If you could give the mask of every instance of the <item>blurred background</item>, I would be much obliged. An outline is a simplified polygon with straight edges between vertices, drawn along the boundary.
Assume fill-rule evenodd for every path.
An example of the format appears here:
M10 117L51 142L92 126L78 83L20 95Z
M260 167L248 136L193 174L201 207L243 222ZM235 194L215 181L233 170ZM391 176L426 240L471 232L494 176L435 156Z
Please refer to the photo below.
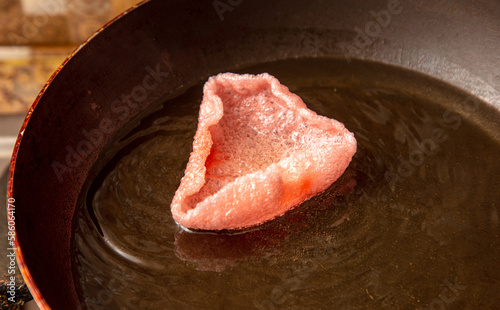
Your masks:
M83 42L94 32L123 11L135 4L138 0L0 0L0 55L0 78L2 82L0 86L0 114L6 114L25 113L45 82L71 51Z
M140 0L0 0L0 175L4 176L11 156L14 143L24 118L34 100L51 75L55 71L71 52L102 26L125 10L136 4ZM6 274L7 264L2 258L0 262L0 277ZM20 309L38 309L32 300ZM6 229L6 224L1 221L0 230ZM5 183L0 186L5 187Z

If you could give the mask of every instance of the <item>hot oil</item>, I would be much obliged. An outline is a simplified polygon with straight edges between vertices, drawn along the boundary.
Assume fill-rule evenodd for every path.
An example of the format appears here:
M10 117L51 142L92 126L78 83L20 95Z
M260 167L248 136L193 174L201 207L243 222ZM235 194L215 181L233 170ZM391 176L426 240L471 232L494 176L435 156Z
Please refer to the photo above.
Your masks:
M430 307L453 308L488 308L500 302L500 246L498 204L499 199L500 145L484 128L498 125L499 115L481 102L450 86L416 73L374 63L323 59L282 61L236 70L241 73L269 72L302 98L310 109L343 122L357 139L358 150L345 175L329 189L280 218L245 232L188 232L177 226L171 216L169 205L182 177L192 146L202 94L202 83L186 89L184 94L162 103L109 145L104 154L105 164L95 168L101 171L83 190L74 220L73 257L75 284L82 300L88 309L373 309L381 308L410 309ZM353 177L357 184L351 194L345 189ZM493 113L494 124L477 121Z

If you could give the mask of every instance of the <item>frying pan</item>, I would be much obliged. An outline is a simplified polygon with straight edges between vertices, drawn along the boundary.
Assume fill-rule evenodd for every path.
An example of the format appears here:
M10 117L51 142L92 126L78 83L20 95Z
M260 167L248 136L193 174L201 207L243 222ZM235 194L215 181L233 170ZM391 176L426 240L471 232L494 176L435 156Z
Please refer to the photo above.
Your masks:
M318 0L305 2L295 1L245 1L241 0L179 1L152 0L141 3L104 27L82 45L65 61L48 82L29 111L18 138L10 168L8 199L15 199L16 216L17 256L24 278L41 309L78 309L80 302L74 286L70 253L71 225L78 196L92 166L101 161L100 152L112 137L142 111L161 98L174 97L182 86L198 82L213 74L254 64L285 59L312 57L331 57L344 59L347 63L359 59L397 66L425 74L457 87L487 103L491 108L489 113L479 113L473 116L491 136L498 139L500 98L498 90L499 82L500 3L496 1L395 1L391 0L339 1ZM98 128L100 133L93 136L92 144L86 146L86 156L78 156L74 150ZM129 104L118 116L116 101L127 100L122 96L135 96L136 104Z

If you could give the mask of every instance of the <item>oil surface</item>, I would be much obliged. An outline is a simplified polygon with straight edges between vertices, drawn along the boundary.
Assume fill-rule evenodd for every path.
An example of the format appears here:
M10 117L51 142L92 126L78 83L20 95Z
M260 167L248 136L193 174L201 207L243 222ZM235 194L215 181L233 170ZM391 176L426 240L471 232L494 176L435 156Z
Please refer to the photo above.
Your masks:
M330 188L282 217L247 232L214 234L187 232L178 227L172 219L169 206L182 177L192 146L202 94L202 82L187 88L181 96L160 103L150 113L131 125L103 153L103 161L96 165L97 176L90 178L82 192L75 216L72 245L75 285L87 309L429 309L495 308L500 302L500 233L498 203L500 199L500 142L491 137L478 125L482 115L494 113L485 104L450 86L419 74L379 64L355 61L306 59L276 62L233 71L243 73L270 73L302 98L310 109L344 123L357 139L358 149L345 176ZM352 194L341 193L340 186L354 177L357 184Z

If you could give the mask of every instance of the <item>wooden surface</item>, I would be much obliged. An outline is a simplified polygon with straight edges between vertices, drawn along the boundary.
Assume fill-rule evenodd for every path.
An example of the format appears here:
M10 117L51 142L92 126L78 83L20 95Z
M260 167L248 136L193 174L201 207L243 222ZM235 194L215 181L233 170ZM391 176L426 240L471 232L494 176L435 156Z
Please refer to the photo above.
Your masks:
M4 115L20 113L25 114L42 88L54 71L72 51L74 47L43 48L21 47L0 47L0 79L3 83L0 83L0 114Z
M55 70L74 49L98 29L114 17L135 4L138 0L95 0L91 1L75 0L0 0L0 45L0 115L13 114L25 114L45 83Z
M87 37L107 22L139 1L136 0L94 0L90 1L80 0L0 0L0 45L40 45L44 46L65 45L77 45L84 41Z

